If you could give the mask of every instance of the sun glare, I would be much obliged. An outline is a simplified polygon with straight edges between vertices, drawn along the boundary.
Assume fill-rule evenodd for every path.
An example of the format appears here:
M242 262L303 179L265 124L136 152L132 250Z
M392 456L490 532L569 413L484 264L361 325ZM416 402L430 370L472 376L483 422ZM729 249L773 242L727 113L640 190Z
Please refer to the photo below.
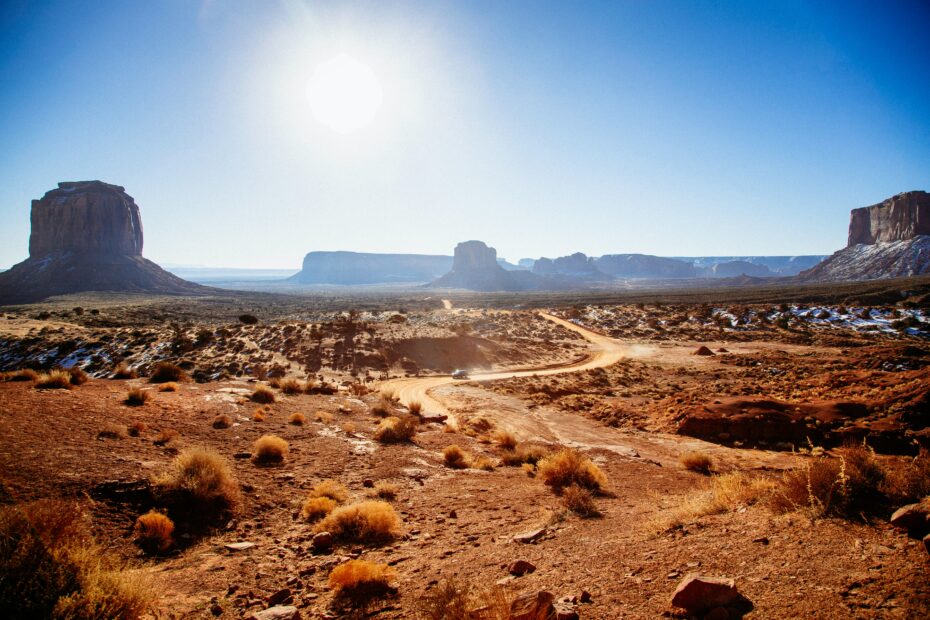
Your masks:
M383 92L379 82L371 68L346 54L340 54L335 57L319 64L309 81L306 91L312 113L317 121L339 133L351 133L368 125L374 118L383 100Z

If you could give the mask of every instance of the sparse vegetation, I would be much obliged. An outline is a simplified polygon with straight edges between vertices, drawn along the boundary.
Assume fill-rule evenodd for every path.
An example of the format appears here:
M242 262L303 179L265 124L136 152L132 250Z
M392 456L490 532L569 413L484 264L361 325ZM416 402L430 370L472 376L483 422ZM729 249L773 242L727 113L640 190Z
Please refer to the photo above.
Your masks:
M85 371L79 367L74 366L67 370L70 375L70 382L72 386L79 386L84 384L89 381L89 377Z
M396 484L386 481L377 481L373 488L373 495L382 499L388 500L392 500L396 498L399 492L399 488Z
M407 416L399 417L392 416L382 419L374 434L374 438L378 441L386 444L407 442L412 440L416 433L418 422L415 416Z
M410 414L420 416L422 412L422 404L418 401L412 401L408 404L407 408Z
M220 520L234 511L240 500L239 486L226 459L213 450L206 448L190 448L181 452L172 462L168 471L155 481L157 493L163 503L169 507L169 514L177 515L173 521L210 522Z
M512 432L504 430L498 430L494 435L494 440L499 446L505 450L512 451L516 450L518 442L516 437Z
M374 543L392 540L400 535L401 521L391 505L386 502L374 500L367 500L352 504L338 507L315 526L314 531L319 532L327 531L339 540Z
M539 474L546 485L551 487L557 492L571 485L576 485L594 492L600 492L607 484L607 477L592 461L575 450L571 449L563 449L558 452L543 459L537 465Z
M171 382L164 383L159 386L158 389L159 392L177 392L179 388L178 382L169 381Z
M132 379L137 378L138 375L136 371L132 369L124 362L119 362L114 369L112 375L112 379Z
M460 447L454 444L446 447L443 451L444 464L448 467L455 469L464 469L469 467L471 462L471 456Z
M280 381L280 390L284 393L289 395L300 394L305 391L306 387L303 383L296 379L292 378L288 378Z
M332 414L328 412L324 411L318 411L315 416L315 420L320 423L324 424L328 424L333 422L334 418Z
M378 417L383 417L394 416L396 412L396 402L392 394L382 392L380 395L379 400L371 409L372 414Z
M288 423L292 425L301 426L305 423L305 417L302 413L296 412L291 414L288 418Z
M130 437L136 437L140 436L147 430L147 426L145 422L140 421L136 421L129 425L127 431Z
M153 440L153 444L159 446L164 446L177 440L180 436L179 432L177 430L169 428L161 429Z
M287 455L289 450L287 441L275 435L268 434L261 437L254 442L252 453L252 461L258 464L275 464L283 462Z
M22 369L5 375L5 381L18 382L33 382L38 380L39 375L36 371L26 368L28 369Z
M149 378L149 382L158 384L162 383L175 382L175 383L187 381L188 378L186 372L180 367L172 363L163 361L156 364Z
M348 491L344 485L334 480L324 480L313 487L309 493L309 497L323 497L328 498L340 504L344 502L348 499L349 495Z
M260 409L256 409L253 413L252 420L256 422L261 422L265 420L265 416L264 412Z
M275 403L276 397L274 391L267 386L259 385L253 392L251 396L251 400L258 403L265 404Z
M219 414L215 416L212 422L212 427L215 429L224 429L229 428L232 424L232 420L230 416L226 414Z
M145 552L149 554L156 554L163 553L169 549L173 543L172 536L175 528L174 522L163 513L152 510L137 518L134 529L137 544Z
M521 445L514 450L504 451L501 458L502 464L508 466L520 466L527 464L534 466L548 454L547 450L538 446L532 446Z
M394 592L389 583L396 578L396 571L390 565L364 560L350 560L335 567L330 574L328 581L328 587L334 591L337 597L343 597L359 602Z
M124 403L129 406L142 406L151 399L151 393L138 387L134 387L129 390L125 399L124 398Z
M35 384L35 389L70 389L72 385L71 380L71 375L67 371L57 370L52 371L38 375Z
M679 461L686 469L707 475L713 471L714 466L713 459L708 455L702 452L691 451L681 455Z
M308 521L317 521L323 518L332 512L338 505L336 501L328 497L318 496L311 496L303 503L301 514L304 519Z
M342 431L348 435L353 435L356 431L356 427L354 423L346 421L341 426Z
M592 492L588 489L576 484L572 484L562 489L562 501L564 506L569 510L580 516L587 518L597 516L600 514L596 506Z

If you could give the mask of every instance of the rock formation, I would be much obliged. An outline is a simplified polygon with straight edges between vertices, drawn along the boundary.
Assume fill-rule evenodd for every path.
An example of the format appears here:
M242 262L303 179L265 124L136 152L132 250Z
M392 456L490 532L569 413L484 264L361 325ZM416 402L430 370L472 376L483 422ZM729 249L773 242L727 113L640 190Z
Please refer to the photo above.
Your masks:
M734 277L744 275L758 277L769 277L775 275L768 267L742 260L724 262L715 264L711 269L711 277L721 278Z
M595 259L594 264L598 270L616 278L647 279L686 278L694 278L698 273L693 265L680 260L655 256L638 254L618 254L616 255L605 255Z
M435 288L459 288L478 291L508 291L537 290L550 287L545 280L532 273L523 271L507 271L498 264L496 249L489 247L482 241L466 241L458 244L455 249L452 270L429 284ZM553 284L552 288L559 288Z
M863 280L905 277L930 273L930 194L921 190L898 194L878 204L851 210L848 245L818 265L800 274L799 279L806 281L826 281Z
M212 289L188 282L169 273L142 257L143 235L139 208L122 187L97 181L59 183L58 188L47 192L43 198L32 202L29 258L0 274L0 304L30 303L50 296L87 291L147 292L165 294L208 294Z
M584 253L577 252L568 256L559 257L555 259L541 258L535 261L532 270L539 275L568 277L584 280L610 280L611 276L599 271L595 265L595 259L587 257Z
M340 251L318 251L308 253L304 258L302 270L288 280L302 284L320 284L343 285L403 283L423 283L428 282L449 271L453 263L452 256L407 254L383 254Z

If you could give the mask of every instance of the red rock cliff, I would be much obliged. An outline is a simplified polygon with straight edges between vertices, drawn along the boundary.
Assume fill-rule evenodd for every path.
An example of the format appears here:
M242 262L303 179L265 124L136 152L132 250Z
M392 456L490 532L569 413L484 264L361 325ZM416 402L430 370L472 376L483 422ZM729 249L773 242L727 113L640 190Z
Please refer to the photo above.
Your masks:
M930 235L930 193L922 191L912 191L898 194L878 204L852 210L849 229L848 247L860 244L871 244L912 239L920 235Z

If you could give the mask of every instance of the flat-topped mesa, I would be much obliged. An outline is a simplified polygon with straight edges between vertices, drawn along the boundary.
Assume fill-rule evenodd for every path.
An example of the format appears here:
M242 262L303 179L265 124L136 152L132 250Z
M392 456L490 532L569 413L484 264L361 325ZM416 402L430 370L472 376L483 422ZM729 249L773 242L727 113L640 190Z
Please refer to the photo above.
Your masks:
M497 262L497 252L495 248L488 247L484 242L473 240L458 243L454 250L453 271L462 272L484 269L496 270L500 268Z
M36 258L64 252L141 256L143 245L143 235L140 212L132 197L127 194L122 187L97 181L60 182L57 189L50 190L41 199L32 201L29 249L30 257Z
M930 235L930 193L922 191L912 191L901 193L872 206L854 209L851 213L847 248L859 244L870 244L907 240L923 235Z

